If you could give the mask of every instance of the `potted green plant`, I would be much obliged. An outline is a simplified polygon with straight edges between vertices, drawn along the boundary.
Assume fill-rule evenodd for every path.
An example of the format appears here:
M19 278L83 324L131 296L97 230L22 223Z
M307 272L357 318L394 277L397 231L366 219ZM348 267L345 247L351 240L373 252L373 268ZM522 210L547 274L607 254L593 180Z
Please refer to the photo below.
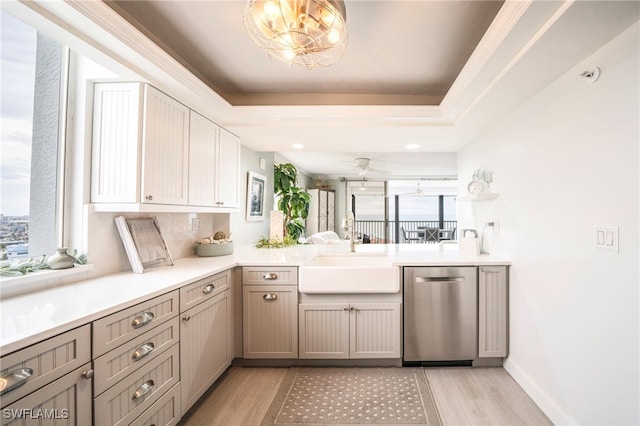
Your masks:
M307 218L309 210L310 196L306 190L297 186L297 169L293 164L289 163L280 164L276 163L274 166L274 190L277 200L277 204L278 210L282 211L284 215L283 224L283 231L285 238L289 237L296 241L305 230L305 219Z

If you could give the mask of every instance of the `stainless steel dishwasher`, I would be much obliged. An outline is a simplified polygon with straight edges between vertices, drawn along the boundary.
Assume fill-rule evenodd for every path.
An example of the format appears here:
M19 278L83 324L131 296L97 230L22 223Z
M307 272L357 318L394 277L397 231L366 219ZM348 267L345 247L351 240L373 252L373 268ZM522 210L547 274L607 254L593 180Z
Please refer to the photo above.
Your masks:
M427 362L452 362L456 364L471 365L471 361L477 356L477 272L475 267L404 267L404 363Z

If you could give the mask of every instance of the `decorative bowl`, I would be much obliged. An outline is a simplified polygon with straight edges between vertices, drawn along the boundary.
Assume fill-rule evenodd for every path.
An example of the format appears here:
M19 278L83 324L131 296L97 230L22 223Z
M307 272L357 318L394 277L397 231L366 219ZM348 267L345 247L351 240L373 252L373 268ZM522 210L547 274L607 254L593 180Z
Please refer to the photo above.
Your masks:
M208 244L195 244L195 255L202 257L208 257L229 255L233 253L233 242L227 242L229 243L214 244L216 243Z

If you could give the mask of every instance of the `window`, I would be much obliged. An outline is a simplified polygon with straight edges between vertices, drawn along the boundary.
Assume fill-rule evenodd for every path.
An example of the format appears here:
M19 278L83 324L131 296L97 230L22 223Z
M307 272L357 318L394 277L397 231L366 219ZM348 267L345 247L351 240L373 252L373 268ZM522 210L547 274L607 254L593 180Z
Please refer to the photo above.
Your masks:
M437 242L441 237L439 231L449 230L448 237L455 237L454 233L457 226L457 215L456 202L457 180L453 178L425 178L418 180L391 180L384 182L353 181L348 183L348 190L351 200L351 208L355 209L357 234L369 236L370 242L390 243L403 241L401 229L404 229L419 237L419 242Z
M63 169L60 145L62 100L65 52L59 43L39 33L34 29L3 11L0 12L2 45L1 53L2 81L0 148L2 153L0 168L1 183L0 214L0 256L5 259L52 254L61 241L61 228L58 224L61 220L61 191L62 179L58 179L59 171Z

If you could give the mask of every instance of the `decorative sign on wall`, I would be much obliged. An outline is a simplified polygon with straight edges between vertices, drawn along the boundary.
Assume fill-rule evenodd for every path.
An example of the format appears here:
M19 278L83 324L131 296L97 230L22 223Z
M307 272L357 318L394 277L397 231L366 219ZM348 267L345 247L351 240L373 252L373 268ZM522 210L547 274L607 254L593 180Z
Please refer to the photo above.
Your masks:
M253 172L248 173L247 195L246 218L247 221L260 221L264 219L265 195L266 181L266 177Z

